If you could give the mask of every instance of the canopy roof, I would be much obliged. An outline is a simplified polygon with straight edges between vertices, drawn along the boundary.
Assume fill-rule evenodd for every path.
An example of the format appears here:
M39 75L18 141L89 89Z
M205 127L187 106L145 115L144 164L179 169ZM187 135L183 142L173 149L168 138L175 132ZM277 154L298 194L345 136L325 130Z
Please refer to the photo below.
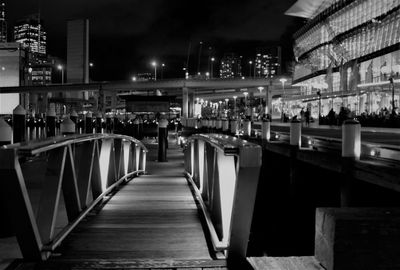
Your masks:
M324 10L333 4L336 0L299 0L285 12L285 16L286 15L305 18L310 19L314 18L316 16Z

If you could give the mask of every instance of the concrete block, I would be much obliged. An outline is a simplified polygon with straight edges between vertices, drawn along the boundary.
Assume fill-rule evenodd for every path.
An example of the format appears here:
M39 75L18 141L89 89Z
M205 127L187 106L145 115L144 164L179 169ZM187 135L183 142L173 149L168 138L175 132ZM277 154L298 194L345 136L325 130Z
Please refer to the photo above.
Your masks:
M400 209L394 208L318 208L316 214L315 256L315 257L326 270L341 270L348 269L357 270L400 269Z

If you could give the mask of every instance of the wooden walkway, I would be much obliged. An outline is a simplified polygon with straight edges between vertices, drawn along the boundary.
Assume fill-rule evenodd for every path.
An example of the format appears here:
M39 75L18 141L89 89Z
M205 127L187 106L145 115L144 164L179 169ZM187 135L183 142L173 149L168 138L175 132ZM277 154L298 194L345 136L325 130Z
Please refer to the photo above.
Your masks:
M41 269L96 269L226 269L226 261L213 259L208 247L197 206L187 182L183 175L183 155L181 149L172 145L168 149L168 162L162 163L156 162L156 149L154 145L149 145L148 165L147 170L149 174L135 178L122 188L99 210L79 225L50 259L40 265Z

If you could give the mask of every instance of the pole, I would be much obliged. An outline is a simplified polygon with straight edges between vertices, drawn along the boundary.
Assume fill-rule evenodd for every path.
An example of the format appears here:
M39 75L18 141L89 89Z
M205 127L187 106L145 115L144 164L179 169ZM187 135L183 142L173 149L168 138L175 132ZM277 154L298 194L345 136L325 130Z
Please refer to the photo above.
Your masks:
M395 115L395 96L394 98L395 91L393 78L390 78L389 80L392 87L392 115Z
M166 162L167 160L167 142L168 144L167 137L168 131L167 127L168 125L168 121L165 119L161 119L159 122L158 142L158 162Z
M157 65L153 66L155 67L155 82L157 79Z

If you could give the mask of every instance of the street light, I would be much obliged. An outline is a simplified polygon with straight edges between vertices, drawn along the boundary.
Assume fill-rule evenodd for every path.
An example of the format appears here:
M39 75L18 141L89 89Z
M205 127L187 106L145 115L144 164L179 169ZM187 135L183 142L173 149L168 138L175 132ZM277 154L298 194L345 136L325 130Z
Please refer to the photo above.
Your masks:
M64 82L64 67L60 64L57 66L58 70L61 70L62 77L61 82L62 85Z
M282 98L282 117L284 113L283 111L284 109L284 104L285 90L284 85L285 87L285 82L288 80L285 78L281 78L280 81L282 84L283 93Z
M133 76L132 79L132 81L137 81L137 77L135 76Z
M249 61L249 76L251 79L251 74L252 66L253 62L251 61Z
M211 70L210 75L211 73L210 77L212 80L213 76L213 66L215 59L213 56L211 59Z
M154 67L155 72L154 73L154 79L156 82L157 78L157 63L158 62L154 61L150 64Z
M165 66L165 65L163 62L161 65L161 79L163 79L163 70Z

